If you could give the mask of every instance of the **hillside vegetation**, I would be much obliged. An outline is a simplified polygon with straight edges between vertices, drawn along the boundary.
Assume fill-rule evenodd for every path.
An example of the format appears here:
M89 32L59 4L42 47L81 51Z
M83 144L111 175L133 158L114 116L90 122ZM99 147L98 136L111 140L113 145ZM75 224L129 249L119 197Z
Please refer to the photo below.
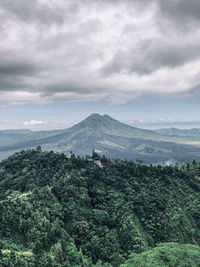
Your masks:
M173 166L149 165L143 165L132 161L112 160L94 153L91 158L87 156L82 158L73 154L69 157L58 153L42 151L40 147L36 149L19 152L0 162L0 266L7 266L82 266L86 267L91 266L129 266L199 266L200 222L200 164L194 161L191 163ZM188 259L193 265L181 265L181 254L187 255ZM144 265L152 258L153 265ZM170 255L178 260L176 261L167 258ZM174 263L180 261L180 265ZM181 244L192 244L185 246ZM182 251L180 255L177 251ZM163 261L167 265L162 265Z
M131 258L124 263L121 267L135 267L133 266L142 267L166 267L170 266L183 267L199 267L200 265L200 247L198 246L187 244L188 245L183 244L171 243L164 243L166 244L161 244L151 250L144 252L140 254L133 253L130 257Z

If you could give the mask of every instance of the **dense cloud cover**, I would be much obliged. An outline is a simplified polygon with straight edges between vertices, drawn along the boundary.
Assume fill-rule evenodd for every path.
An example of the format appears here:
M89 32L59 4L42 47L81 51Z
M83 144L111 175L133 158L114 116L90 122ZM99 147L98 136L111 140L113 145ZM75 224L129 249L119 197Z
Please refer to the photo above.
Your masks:
M200 15L200 2L196 0L163 0L126 0L122 1L116 0L53 0L49 1L43 0L28 1L24 0L0 0L0 103L26 102L71 101L107 99L111 103L122 103L146 93L150 93L176 96L191 93L199 90L200 78L199 74L200 68Z

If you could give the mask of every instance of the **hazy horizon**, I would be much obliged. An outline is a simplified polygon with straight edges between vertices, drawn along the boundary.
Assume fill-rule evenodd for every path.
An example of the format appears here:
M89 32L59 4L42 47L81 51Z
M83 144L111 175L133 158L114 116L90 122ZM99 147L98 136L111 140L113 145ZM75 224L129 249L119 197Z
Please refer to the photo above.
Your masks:
M112 116L113 119L116 119L128 125L139 128L144 129L148 129L153 130L163 128L174 128L185 129L200 128L200 121L168 121L164 119L150 120L121 120L117 118ZM33 120L26 122L25 121L22 125L18 124L15 124L15 128L14 129L12 124L11 127L5 128L0 128L0 132L2 130L25 130L25 129L34 131L51 130L59 130L69 128L79 123L88 117L94 113L92 113L88 115L88 116L73 122L69 123L64 123L64 122L56 124L53 128L48 121L41 121ZM96 113L102 116L105 115L111 115L104 113Z

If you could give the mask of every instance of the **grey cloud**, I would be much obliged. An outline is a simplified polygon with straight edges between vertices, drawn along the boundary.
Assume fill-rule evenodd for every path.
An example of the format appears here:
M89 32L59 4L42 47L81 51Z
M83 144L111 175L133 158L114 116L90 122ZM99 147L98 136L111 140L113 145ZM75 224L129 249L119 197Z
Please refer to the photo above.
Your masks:
M159 0L159 5L161 13L169 19L171 19L175 22L179 23L183 27L187 24L191 23L191 21L200 21L200 15L199 17L200 11L200 1L198 0L175 0L177 1L171 0Z
M1 0L0 5L0 19L1 23L0 28L0 92L26 92L35 94L42 99L61 100L69 100L104 97L108 100L113 99L124 102L146 91L147 86L151 87L151 92L162 92L162 88L158 89L157 83L167 83L171 69L180 68L185 64L200 59L200 42L197 37L191 32L187 34L186 42L182 42L174 33L175 27L171 23L170 33L162 31L157 19L162 17L161 24L168 18L173 22L176 13L172 13L171 9L172 1L166 0L161 2L157 9L148 5L156 4L158 0L151 1L147 0L84 0L52 1L42 4L38 1L17 0ZM199 81L198 77L193 81L192 76L186 79L187 90L191 90ZM140 78L131 74L144 74L149 78L148 85L141 83ZM166 68L166 78L158 77L153 73L162 68ZM168 89L170 93L173 86L179 94L182 89L178 87L179 80ZM184 20L182 12L179 21ZM174 4L177 10L172 12L178 12L178 5ZM195 17L190 10L190 18ZM186 74L186 69L180 78ZM56 3L50 7L49 3Z
M123 3L128 4L133 4L135 7L135 4L145 6L143 5L147 5L151 4L152 1L150 0L124 0ZM108 3L114 5L114 4L118 4L122 2L121 0L96 0L97 3L102 3L100 4L104 3L106 4ZM92 1L94 2L96 1L90 0L84 0L88 3L91 3Z
M77 84L70 81L65 81L62 83L55 83L47 85L44 89L43 87L44 93L43 91L43 96L52 96L57 93L69 93L71 92L75 94L86 94L97 93L99 89L93 88L92 89L83 85L82 86Z
M159 69L164 67L171 68L175 68L196 59L200 58L200 43L196 43L190 42L183 43L178 41L171 41L169 40L165 41L160 39L158 40L145 40L137 49L123 50L117 52L114 56L112 60L108 64L104 66L102 70L105 75L109 75L113 73L120 73L118 72L130 73L134 72L140 74L148 74L153 72Z
M21 75L32 75L38 72L39 67L35 66L32 62L4 62L0 61L0 76L4 76L6 75L10 76Z
M57 7L58 8L51 8L46 4L40 4L38 0L31 1L23 0L14 1L12 0L1 0L0 5L0 7L4 10L5 10L17 18L23 21L28 22L39 22L45 24L59 23L63 23L64 18L64 14L63 10Z
M32 84L27 81L30 79L32 79L38 75L43 69L42 64L37 63L35 60L30 58L22 51L13 50L13 51L3 49L5 50L0 51L0 92L5 91L30 90L34 89Z

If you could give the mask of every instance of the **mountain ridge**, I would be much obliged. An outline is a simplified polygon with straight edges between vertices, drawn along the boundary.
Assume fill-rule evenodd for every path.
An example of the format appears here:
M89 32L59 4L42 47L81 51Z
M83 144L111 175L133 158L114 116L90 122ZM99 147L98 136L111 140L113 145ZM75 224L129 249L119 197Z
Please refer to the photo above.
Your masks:
M99 115L98 113L94 113L82 121L75 125L71 127L71 128L90 127L96 130L98 130L98 129L103 130L106 134L111 134L111 132L116 135L126 137L141 137L141 133L149 138L150 136L151 138L150 134L154 136L159 136L159 134L154 132L150 130L142 129L128 125L117 120L113 118L106 114L104 115ZM100 129L100 125L102 128ZM66 131L68 130L67 128ZM133 132L134 129L134 134Z
M170 160L181 161L196 159L200 158L200 149L196 146L190 146L186 144L181 144L181 142L185 142L185 140L177 137L166 136L151 130L147 130L127 125L113 118L106 114L101 115L94 113L80 122L69 128L60 130L29 132L31 133L21 133L18 137L5 141L0 142L0 158L3 158L13 153L22 149L34 148L39 145L45 150L51 150L69 155L71 150L72 151L79 156L90 155L93 150L95 150L99 153L108 157L117 158L138 159L148 163L158 163L165 162Z
M169 128L165 128L157 129L154 131L160 134L171 136L188 137L200 137L200 129L198 128L185 129L181 129L173 127Z

